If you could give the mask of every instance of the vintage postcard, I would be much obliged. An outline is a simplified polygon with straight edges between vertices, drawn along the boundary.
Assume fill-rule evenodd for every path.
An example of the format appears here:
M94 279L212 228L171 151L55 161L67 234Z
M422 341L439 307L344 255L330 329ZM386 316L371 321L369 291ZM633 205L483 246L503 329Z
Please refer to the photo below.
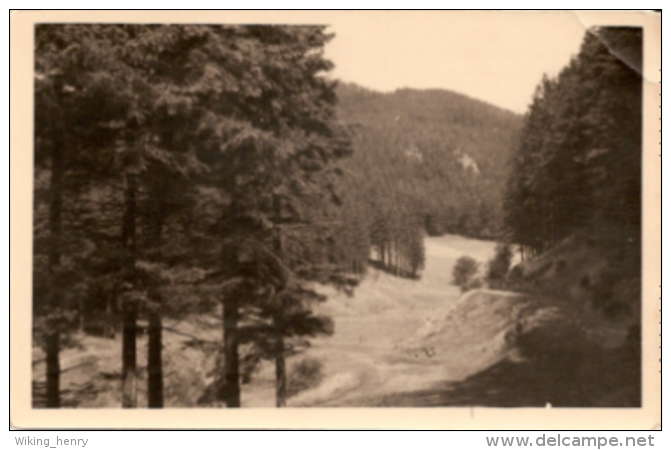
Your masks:
M654 429L661 423L661 148L660 144L661 16L655 12L485 11L153 11L15 11L11 17L11 424L15 428L308 429L593 429Z

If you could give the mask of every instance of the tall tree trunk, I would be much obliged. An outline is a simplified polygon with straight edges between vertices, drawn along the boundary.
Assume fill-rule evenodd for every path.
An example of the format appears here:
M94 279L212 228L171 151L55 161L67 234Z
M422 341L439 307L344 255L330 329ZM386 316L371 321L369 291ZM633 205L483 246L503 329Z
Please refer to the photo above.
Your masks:
M284 352L285 352L284 340L282 335L278 334L276 343L275 354L276 378L276 407L285 407L286 403L287 391L286 364Z
M394 246L394 274L397 276L402 275L401 268L400 252L398 243L397 242Z
M149 312L148 349L147 371L148 375L147 381L148 403L149 408L164 408L163 389L162 350L162 313L161 308L162 298L157 289L152 289L151 295L152 305ZM150 220L148 227L148 246L160 255L164 210L161 194L162 182L153 188L158 192L153 192L152 201L149 205L151 209Z
M46 408L60 408L60 364L59 360L60 338L60 334L58 331L54 331L47 334L46 349Z
M149 408L163 408L164 404L163 395L162 347L162 323L161 316L159 311L152 311L149 315L148 346L148 378L147 382L148 396L148 404Z
M115 311L113 307L113 299L116 299L118 296L117 291L118 290L114 289L113 297L108 297L106 301L106 312L105 319L103 324L104 328L103 334L105 338L112 339L116 338L116 328L117 324L112 321Z
M389 245L387 253L388 255L388 259L387 266L389 270L390 274L392 272L393 268L393 259L394 257L392 241L389 241Z
M122 380L123 384L122 393L122 406L125 408L137 408L137 358L136 349L137 321L137 305L130 302L124 305L123 316L122 355Z
M50 202L49 221L51 243L49 251L49 268L51 283L54 283L61 262L62 216L64 164L64 144L62 134L55 137L51 158ZM60 364L59 360L60 344L60 332L56 323L50 326L45 336L46 340L46 407L51 408L60 408ZM59 309L63 306L60 286L53 285L50 294L50 305L52 314L59 314Z
M79 300L79 331L83 333L84 331L85 326L84 307L85 306L84 302L84 298L82 295Z
M227 408L240 407L240 387L239 358L238 349L239 337L238 324L240 316L237 296L239 292L235 292L226 298L224 302L223 312L224 318L224 356L225 360L224 379L224 383L222 387L222 399L226 402Z
M137 408L137 352L136 347L138 306L135 300L125 299L123 306L122 369L122 407L127 408ZM126 174L125 210L123 221L122 240L128 253L126 265L126 269L132 288L135 288L136 233L137 196L136 175L132 174Z
M283 311L279 304L273 318L276 333L275 352L276 378L276 407L282 407L286 406L286 369L284 339L283 335L285 330L282 318ZM273 244L275 256L282 261L284 255L284 250L282 228L278 227L273 238ZM281 212L279 197L276 194L273 198L275 212L279 217ZM279 286L278 290L282 290L285 286Z

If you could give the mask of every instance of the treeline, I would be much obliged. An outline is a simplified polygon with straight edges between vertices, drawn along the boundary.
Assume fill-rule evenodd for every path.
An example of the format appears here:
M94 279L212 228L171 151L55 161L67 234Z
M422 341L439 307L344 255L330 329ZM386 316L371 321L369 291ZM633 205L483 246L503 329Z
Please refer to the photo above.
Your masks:
M355 189L356 195L352 195L353 208L361 210L373 249L372 258L379 267L402 276L416 277L424 262L423 238L427 234L435 236L450 233L489 239L499 236L502 220L502 196L507 178L509 156L522 121L515 114L449 91L400 89L392 93L379 93L350 84L339 84L339 112L352 131L355 153L345 164L348 174L357 182L347 185Z
M505 221L508 241L521 245L527 257L547 250L563 239L582 230L592 230L588 234L619 248L628 246L640 255L641 211L642 69L642 32L640 28L599 28L587 32L579 52L555 79L544 78L538 86L532 103L526 115L508 184L505 205Z
M35 342L46 354L46 406L60 407L60 351L73 343L73 330L99 324L108 335L121 329L122 407L137 407L138 374L137 345L138 323L145 323L148 343L147 386L149 407L163 407L162 335L164 319L207 313L220 315L223 337L217 348L221 363L216 397L230 407L240 406L240 345L253 348L252 360L271 359L276 365L276 404L283 407L287 394L285 357L299 350L306 337L333 331L330 318L313 315L312 304L325 299L313 290L313 282L327 283L350 291L364 271L369 251L369 237L355 216L363 213L348 204L341 161L353 152L347 130L337 121L335 85L322 75L332 67L321 55L329 36L318 26L80 25L37 25L35 35L35 152L33 309Z

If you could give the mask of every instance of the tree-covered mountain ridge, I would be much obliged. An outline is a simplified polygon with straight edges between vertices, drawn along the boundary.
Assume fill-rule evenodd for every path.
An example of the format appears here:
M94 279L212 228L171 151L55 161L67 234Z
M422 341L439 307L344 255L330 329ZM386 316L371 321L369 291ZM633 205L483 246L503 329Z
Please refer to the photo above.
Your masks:
M416 159L424 154L419 151L433 151L452 156L459 162L465 154L479 167L484 167L487 174L505 169L499 163L508 158L515 138L522 125L522 116L479 100L452 91L439 89L416 89L404 88L388 93L373 91L351 83L341 83L338 88L339 108L344 121L357 127L400 135L400 144L397 149ZM469 168L467 164L461 164L462 168Z
M521 115L478 99L451 90L434 88L423 89L417 88L399 88L390 92L377 91L349 82L340 82L337 91L342 111L347 114L347 119L367 125L375 125L388 118L398 123L399 113L407 113L406 119L422 120L430 123L448 126L464 126L471 127L494 126L503 129L520 127L521 123Z
M493 238L498 236L502 222L501 217L502 193L508 176L509 162L522 122L520 115L452 91L437 89L424 90L404 88L388 93L378 92L350 83L339 83L337 90L339 119L346 123L352 133L354 152L345 164L357 181L349 184L354 193L352 203L364 203L361 207L372 217L373 227L371 239L374 248L399 233L407 235L407 228L419 228L431 235L451 233L474 237Z

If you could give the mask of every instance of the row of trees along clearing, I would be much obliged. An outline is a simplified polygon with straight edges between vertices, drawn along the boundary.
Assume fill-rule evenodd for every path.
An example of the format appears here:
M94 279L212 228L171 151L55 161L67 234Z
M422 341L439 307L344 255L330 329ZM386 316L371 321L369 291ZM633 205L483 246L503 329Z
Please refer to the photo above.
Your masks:
M322 47L329 40L322 27L166 25L43 25L36 26L35 97L34 287L34 336L46 353L46 406L59 407L59 351L72 344L72 330L98 321L112 333L114 318L122 318L122 407L137 407L137 329L139 320L146 321L148 341L148 406L163 407L162 339L164 318L203 312L223 314L222 371L216 395L230 407L240 406L240 346L246 343L255 349L256 358L275 359L277 406L286 403L285 357L307 336L331 332L330 319L312 314L311 304L324 299L311 288L314 281L350 290L364 269L368 254L366 229L355 220L360 211L342 204L340 160L352 152L345 128L335 119L335 86L320 75L332 67L322 56Z
M361 212L356 215L368 230L376 265L394 274L407 277L417 277L424 263L424 234L435 236L450 233L488 239L498 237L502 222L502 203L510 153L521 124L521 118L513 113L450 91L402 89L389 93L376 92L351 84L340 84L338 88L339 104L343 119L348 121L353 131L354 155L346 161L345 168L353 176L356 195L351 198L352 209Z
M640 28L603 28L591 30L584 38L580 51L555 79L545 77L539 85L525 120L509 180L505 204L505 221L509 241L520 244L529 257L546 250L561 240L583 229L593 227L600 239L611 239L610 245L622 246L625 241L640 254L641 215L642 65L642 32Z

